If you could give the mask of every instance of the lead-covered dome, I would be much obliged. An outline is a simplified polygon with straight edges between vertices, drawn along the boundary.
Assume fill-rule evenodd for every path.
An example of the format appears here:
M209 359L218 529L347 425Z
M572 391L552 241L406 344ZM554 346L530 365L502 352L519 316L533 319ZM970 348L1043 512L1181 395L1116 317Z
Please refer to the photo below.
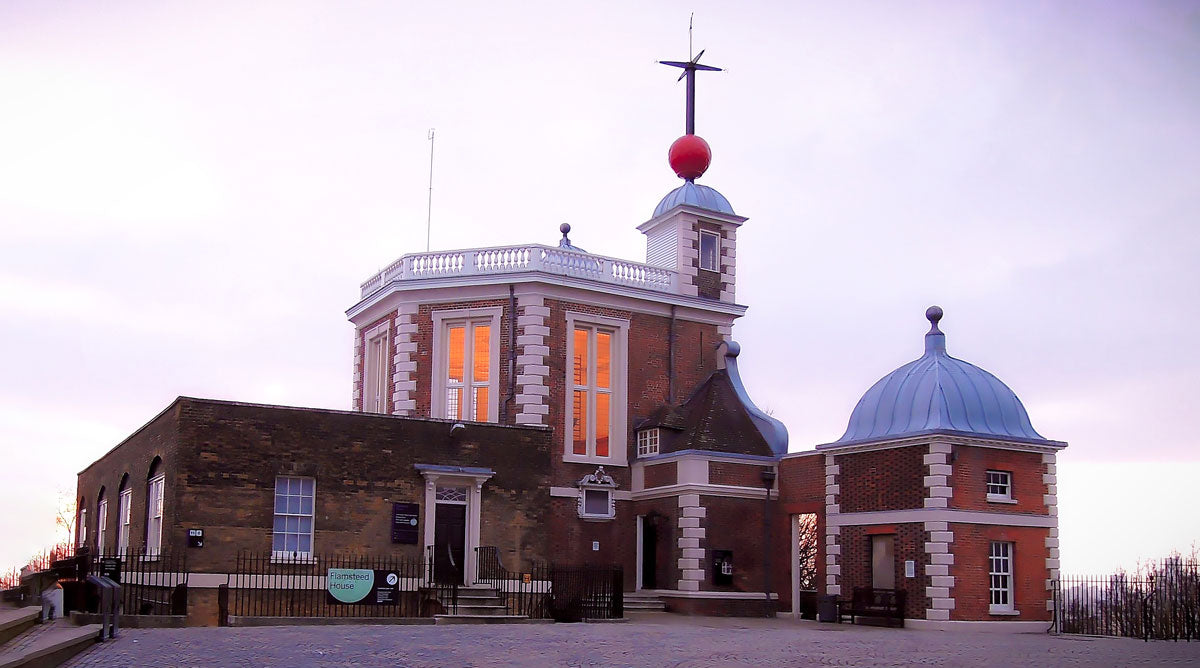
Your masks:
M853 411L845 434L837 441L825 447L838 446L856 442L886 440L928 433L956 433L973 436L1058 444L1042 437L1032 426L1025 408L1015 393L994 375L969 363L949 356L946 351L945 336L937 327L943 311L934 305L925 313L932 325L925 337L925 355L897 369L878 381L864 394Z
M732 215L736 215L730 203L723 195L713 188L688 181L666 195L655 208L653 216L655 218L680 205L687 205L706 210Z

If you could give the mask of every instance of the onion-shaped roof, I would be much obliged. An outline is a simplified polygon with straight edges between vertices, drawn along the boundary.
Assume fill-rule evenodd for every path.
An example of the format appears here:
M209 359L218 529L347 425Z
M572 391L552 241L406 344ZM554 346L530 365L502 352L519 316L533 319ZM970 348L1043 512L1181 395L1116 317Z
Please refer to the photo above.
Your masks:
M989 438L1059 444L1044 438L1033 428L1025 408L1014 392L994 375L976 366L948 355L946 351L945 336L937 327L943 311L935 305L925 313L933 326L925 336L925 354L918 359L902 366L876 382L862 397L852 413L847 430L839 440L823 447L830 447L860 442L892 439L928 433L952 433Z
M653 216L655 218L680 205L687 205L711 211L732 215L736 215L730 203L723 195L713 188L688 181L669 193L661 200L655 209Z

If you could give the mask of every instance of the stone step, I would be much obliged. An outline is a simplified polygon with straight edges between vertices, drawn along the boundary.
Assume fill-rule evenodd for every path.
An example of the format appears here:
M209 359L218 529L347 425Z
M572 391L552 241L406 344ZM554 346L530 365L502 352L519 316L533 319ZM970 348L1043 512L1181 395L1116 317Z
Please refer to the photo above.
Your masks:
M461 601L457 607L456 614L463 615L483 615L498 616L507 614L507 606L502 604L498 605L464 605Z
M36 606L28 606L24 607L0 609L0 646L4 645L7 641L23 633L37 623L41 615L41 608Z
M64 619L53 622L41 624L27 630L5 643L0 649L0 668L15 668L19 666L59 666L96 643L101 628L99 624L76 626Z
M517 623L526 623L530 620L524 615L480 615L458 614L456 615L435 615L435 624L494 624Z

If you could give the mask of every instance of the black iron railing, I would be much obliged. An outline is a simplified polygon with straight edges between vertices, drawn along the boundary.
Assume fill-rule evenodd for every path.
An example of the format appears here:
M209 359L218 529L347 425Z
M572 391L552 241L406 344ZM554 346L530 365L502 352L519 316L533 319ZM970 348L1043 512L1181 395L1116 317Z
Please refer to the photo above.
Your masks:
M476 548L477 560L477 582L493 588L506 604L508 615L523 615L533 619L545 619L550 618L549 598L551 586L548 567L544 564L532 564L528 570L521 572L510 572L502 565L497 547L488 546Z
M1200 569L1196 562L1173 559L1161 562L1137 574L1120 573L1107 576L1066 576L1052 582L1055 613L1052 631L1061 633L1173 640L1200 640Z
M498 548L488 546L477 548L478 583L492 587L505 600L509 614L524 615L533 618L552 618L558 621L578 621L582 619L613 619L623 617L623 570L618 566L567 566L554 564L532 563L527 570L516 572L507 570L500 561Z
M40 564L41 568L25 577L20 600L31 598L50 583L57 582L64 588L64 610L94 611L99 603L94 588L88 586L87 579L90 575L105 576L121 585L121 596L118 605L122 615L187 615L187 590L189 574L185 558L163 553L133 551L102 553L81 551L75 555L59 558Z
M337 554L285 557L277 554L243 552L238 555L234 572L228 577L222 616L257 617L422 617L455 612L458 583L440 583L433 577L432 560L393 556L376 556ZM351 602L343 602L330 593L330 569L370 570L378 580L362 598Z

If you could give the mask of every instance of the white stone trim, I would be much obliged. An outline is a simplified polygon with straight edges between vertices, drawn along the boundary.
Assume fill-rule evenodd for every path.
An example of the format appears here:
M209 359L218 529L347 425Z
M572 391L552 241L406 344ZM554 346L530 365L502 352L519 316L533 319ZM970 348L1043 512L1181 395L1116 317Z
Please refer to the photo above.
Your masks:
M574 499L579 497L579 487L566 487L552 486L549 490L550 497L570 498ZM617 501L632 501L632 494L627 490L613 490L613 498Z
M551 312L542 295L523 294L516 297L517 311L509 317L516 317L517 330L516 381L518 397L516 401L519 409L516 416L517 424L547 425L548 410L542 411L543 402L541 398L549 395L548 372L548 360L549 352L546 344L550 331L547 320Z
M827 545L826 550L826 595L841 595L841 559L840 526L830 525L827 521L826 526ZM825 513L827 518L840 512L840 506L837 496L840 492L840 466L836 462L835 455L825 455L825 473L826 477L825 494Z
M676 496L683 494L698 494L723 497L755 499L763 499L767 493L765 489L760 488L720 485L678 484L644 489L633 493L633 498L637 500L662 498ZM777 499L779 495L778 489L771 489L770 498Z
M961 510L941 508L923 508L891 511L870 511L850 513L838 513L826 514L827 526L858 526L876 524L940 522L1047 528L1057 526L1057 518L1046 515L1033 515L1013 513Z
M705 575L702 565L705 561L706 553L702 543L706 538L706 530L701 524L701 520L707 516L706 508L701 505L701 498L698 493L679 494L677 503L681 513L678 519L680 530L677 542L681 557L678 561L680 576L677 582L677 589L688 591L699 591ZM694 520L695 526L683 526L684 520Z
M417 364L414 356L416 352L416 343L412 340L413 330L415 328L414 317L419 311L417 304L402 304L396 310L396 332L393 355L394 366L393 379L393 415L410 416L414 414L416 409L415 393L416 385L414 373Z
M929 617L925 620L917 619L905 619L905 626L921 630L958 631L999 633L1035 633L1044 635L1051 625L1050 621L949 621L948 610L941 610L946 614L937 619Z
M835 453L839 455L882 450L929 444L934 441L943 445L956 445L1017 451L1035 452L1050 455L1068 446L1065 442L1050 441L1046 444L1038 444L941 433L932 433L891 440L843 445L839 445L835 442L817 445L817 451L827 453Z

